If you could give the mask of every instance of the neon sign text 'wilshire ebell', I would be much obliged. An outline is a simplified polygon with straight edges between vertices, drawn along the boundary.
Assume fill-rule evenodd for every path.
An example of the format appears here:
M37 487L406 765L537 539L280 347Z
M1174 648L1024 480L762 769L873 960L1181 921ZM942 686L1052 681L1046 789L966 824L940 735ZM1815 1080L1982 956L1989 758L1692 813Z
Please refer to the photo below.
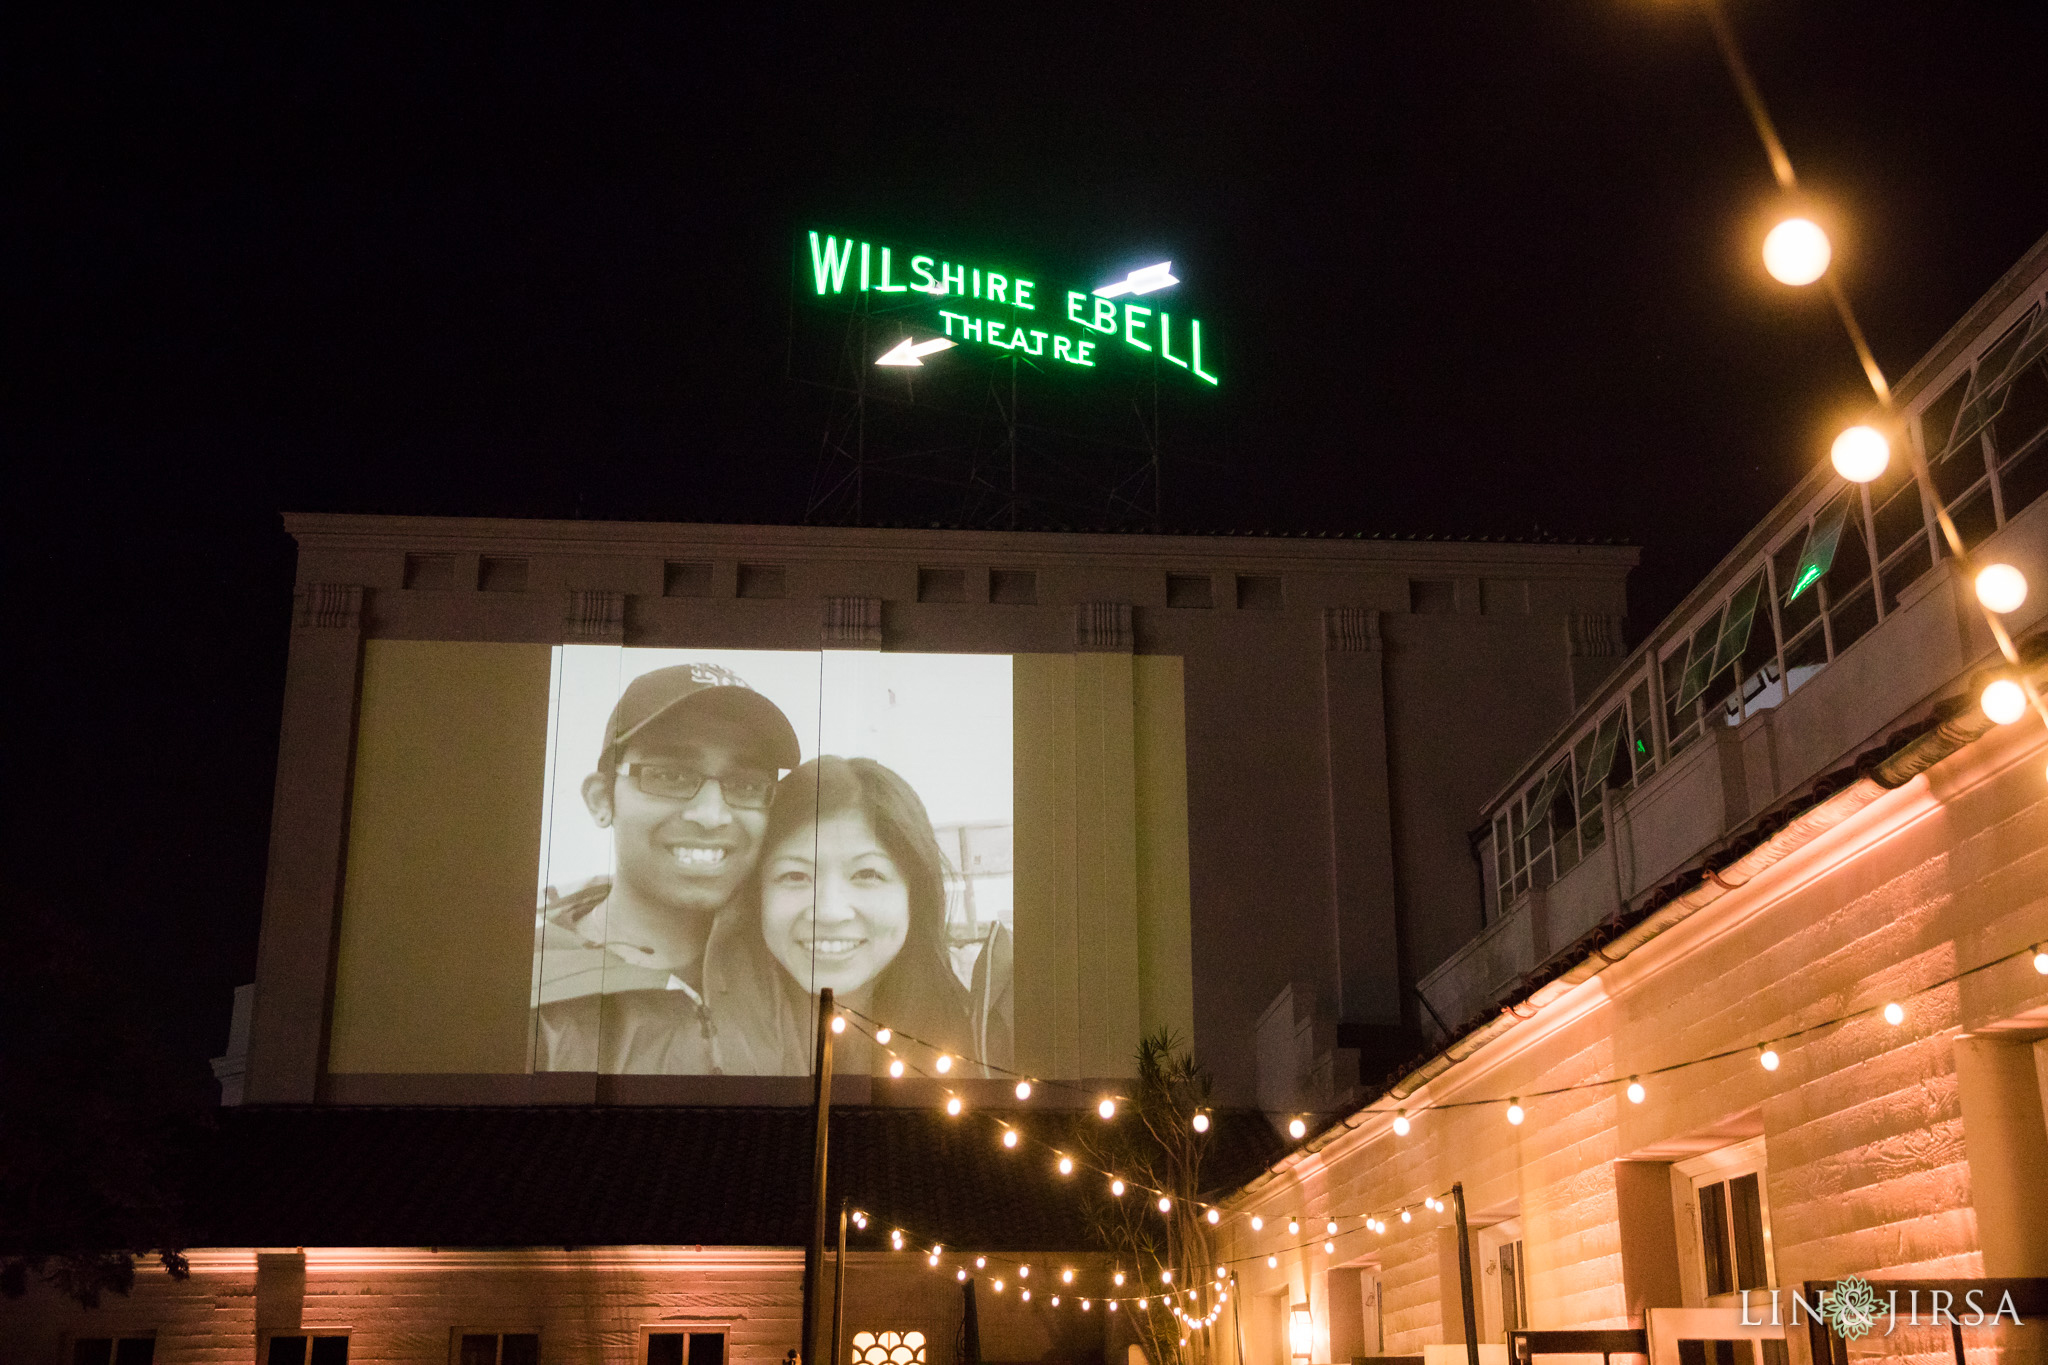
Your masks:
M1177 319L1163 307L1133 302L1122 296L1147 294L1179 284L1167 263L1145 267L1090 292L1046 290L1033 278L860 240L809 232L810 278L817 296L921 294L949 305L935 308L928 325L939 339L1007 351L1077 368L1095 368L1109 353L1132 352L1160 358L1214 387L1219 378L1204 368L1202 323L1196 318ZM922 356L948 348L899 344L876 363L922 365Z

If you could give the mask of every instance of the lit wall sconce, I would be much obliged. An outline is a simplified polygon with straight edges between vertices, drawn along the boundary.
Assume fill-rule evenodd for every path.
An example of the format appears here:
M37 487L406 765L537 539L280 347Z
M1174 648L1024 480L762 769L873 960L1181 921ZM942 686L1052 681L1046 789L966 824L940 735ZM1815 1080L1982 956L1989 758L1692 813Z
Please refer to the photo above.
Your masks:
M1292 1309L1289 1322L1289 1338L1290 1358L1298 1360L1309 1360L1312 1356L1313 1325L1309 1307L1306 1303L1295 1305Z

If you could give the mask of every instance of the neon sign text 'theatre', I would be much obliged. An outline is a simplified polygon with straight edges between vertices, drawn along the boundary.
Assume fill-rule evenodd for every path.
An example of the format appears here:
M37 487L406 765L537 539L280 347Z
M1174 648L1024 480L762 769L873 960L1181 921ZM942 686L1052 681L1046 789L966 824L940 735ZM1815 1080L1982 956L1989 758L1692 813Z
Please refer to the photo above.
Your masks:
M1159 300L1142 305L1129 299L1180 285L1167 262L1141 268L1089 292L1045 289L1037 279L1020 274L813 230L808 235L808 279L817 298L860 294L906 297L888 302L926 307L908 296L921 295L933 302L925 324L937 340L998 350L1077 369L1092 369L1109 356L1155 357L1181 369L1210 386L1219 385L1218 377L1205 367L1202 321L1192 317L1177 317ZM875 363L894 366L922 366L924 357L949 349L926 342L896 343Z

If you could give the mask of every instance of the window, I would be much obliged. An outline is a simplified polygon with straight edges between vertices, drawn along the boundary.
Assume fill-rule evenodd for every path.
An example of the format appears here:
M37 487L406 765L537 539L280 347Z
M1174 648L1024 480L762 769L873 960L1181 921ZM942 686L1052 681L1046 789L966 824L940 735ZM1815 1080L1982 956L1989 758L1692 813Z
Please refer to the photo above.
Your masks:
M1696 1306L1737 1306L1743 1290L1767 1289L1774 1283L1762 1137L1681 1162L1674 1166L1674 1193L1680 1201L1681 1274L1688 1304Z
M454 588L454 560L451 554L408 554L405 558L403 585L405 589L432 590L448 590Z
M1282 579L1277 575L1238 575L1236 582L1237 604L1240 609L1251 610L1280 610L1283 605Z
M927 567L919 569L917 596L918 602L964 602L966 598L966 574L963 568Z
M646 1365L724 1365L726 1345L723 1329L702 1331L653 1330L647 1334Z
M349 1338L345 1333L272 1334L263 1357L266 1365L347 1365Z
M785 596L785 571L782 565L752 564L741 564L738 569L737 584L737 595L742 598L761 599L777 599Z
M525 592L528 579L528 559L522 558L483 556L480 561L479 574L479 588L485 591L508 592Z
M1169 607L1182 608L1209 608L1213 606L1212 581L1208 575L1184 574L1168 574L1166 585L1166 603Z
M139 1335L84 1337L74 1339L70 1365L154 1365L154 1334Z
M1029 605L1036 603L1036 572L1031 570L997 569L990 572L990 602L1004 604Z
M664 564L664 595L672 597L705 597L711 595L713 588L713 565L707 562L683 562L669 561Z
M927 1365L926 1339L923 1333L915 1330L908 1332L885 1331L878 1333L864 1330L853 1335L849 1365Z
M455 1335L455 1365L539 1365L539 1335L535 1333L499 1333L458 1331Z

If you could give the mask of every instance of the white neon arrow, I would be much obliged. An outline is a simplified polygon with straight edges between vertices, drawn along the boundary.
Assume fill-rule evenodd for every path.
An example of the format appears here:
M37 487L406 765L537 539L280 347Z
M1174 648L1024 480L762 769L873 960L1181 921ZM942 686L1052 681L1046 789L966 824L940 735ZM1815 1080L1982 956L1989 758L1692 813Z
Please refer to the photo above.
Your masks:
M906 338L875 362L879 366L906 367L923 367L922 357L954 347L957 343L949 339L939 338L921 343L914 342L911 338Z
M1154 264L1132 271L1124 279L1094 290L1096 297L1112 298L1127 294L1142 295L1176 285L1180 282L1171 272L1171 261Z

